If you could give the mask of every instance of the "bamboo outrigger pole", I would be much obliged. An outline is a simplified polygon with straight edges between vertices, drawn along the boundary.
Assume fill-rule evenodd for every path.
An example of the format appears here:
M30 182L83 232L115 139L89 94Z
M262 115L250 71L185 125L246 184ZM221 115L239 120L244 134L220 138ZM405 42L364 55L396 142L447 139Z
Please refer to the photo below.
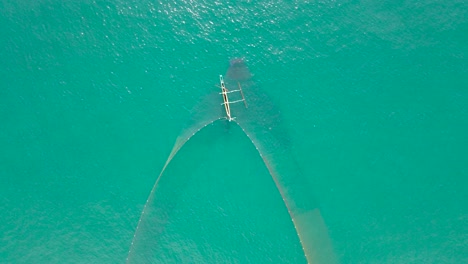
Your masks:
M239 82L238 81L238 86L240 93L242 97L242 99L246 108L248 108L244 95L243 91Z

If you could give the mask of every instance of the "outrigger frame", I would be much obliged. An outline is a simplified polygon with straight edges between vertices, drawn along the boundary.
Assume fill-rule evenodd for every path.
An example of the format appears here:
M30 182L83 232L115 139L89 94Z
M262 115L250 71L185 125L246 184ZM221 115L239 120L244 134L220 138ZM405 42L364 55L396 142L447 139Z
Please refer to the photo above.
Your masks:
M246 102L242 88L239 82L238 83L238 90L236 90L228 91L228 90L225 85L224 80L222 75L219 76L220 82L221 94L223 98L223 103L220 105L224 105L225 110L226 114L226 118L229 122L235 119L235 117L232 117L231 114L230 104L241 102L244 102L244 104L246 108L248 107ZM233 101L229 101L228 94L234 92L240 92L242 99Z

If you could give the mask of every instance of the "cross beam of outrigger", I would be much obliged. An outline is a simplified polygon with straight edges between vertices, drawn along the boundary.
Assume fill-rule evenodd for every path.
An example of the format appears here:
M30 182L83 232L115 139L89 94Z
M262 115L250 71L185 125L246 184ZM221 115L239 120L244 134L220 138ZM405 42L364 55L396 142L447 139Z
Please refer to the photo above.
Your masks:
M224 105L227 120L230 121L234 120L234 118L236 118L231 116L230 104L241 102L244 102L245 107L247 108L247 104L240 84L238 81L238 90L234 90L228 91L228 90L225 85L224 80L222 75L219 76L220 80L220 84L221 92L223 98L223 102L222 105ZM240 92L242 99L233 101L229 101L228 94L233 93L235 92Z

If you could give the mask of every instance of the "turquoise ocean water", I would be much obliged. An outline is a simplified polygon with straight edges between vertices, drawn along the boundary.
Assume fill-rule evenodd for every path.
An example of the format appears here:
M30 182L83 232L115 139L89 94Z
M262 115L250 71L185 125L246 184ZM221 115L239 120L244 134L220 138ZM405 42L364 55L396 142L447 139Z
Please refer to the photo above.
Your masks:
M125 263L141 213L156 180L177 138L202 108L196 106L216 89L220 74L226 74L230 59L243 57L253 76L251 81L271 99L264 103L281 112L281 133L311 186L308 191L317 201L325 227L326 241L330 242L337 263L468 263L468 132L467 3L461 0L397 1L113 1L1 0L0 9L0 263ZM238 125L218 121L199 132L187 142L167 167L150 207L158 205L163 209L164 223L154 223L158 236L134 236L142 249L156 263L307 263L299 239L280 194L255 147Z

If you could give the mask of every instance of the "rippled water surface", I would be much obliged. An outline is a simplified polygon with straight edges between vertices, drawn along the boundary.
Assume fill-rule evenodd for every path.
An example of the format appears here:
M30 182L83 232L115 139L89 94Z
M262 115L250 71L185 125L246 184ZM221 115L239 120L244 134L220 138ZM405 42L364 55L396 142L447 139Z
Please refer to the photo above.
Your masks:
M468 196L468 142L467 1L205 1L110 1L4 0L0 2L0 223L0 263L125 263L135 237L142 257L135 262L181 263L305 263L313 257L324 263L468 263ZM243 113L239 112L239 125L219 120L192 137L171 161L150 204L150 214L143 235L135 235L141 212L177 138L223 112L221 106L215 114L207 111L214 101L220 74L225 74L232 58L243 58L252 76L244 89L251 94L247 123L242 123ZM292 221L283 197L302 214L313 204L315 215ZM298 232L314 239L302 244ZM302 189L297 187L296 175L301 175ZM260 156L252 141L259 142Z

